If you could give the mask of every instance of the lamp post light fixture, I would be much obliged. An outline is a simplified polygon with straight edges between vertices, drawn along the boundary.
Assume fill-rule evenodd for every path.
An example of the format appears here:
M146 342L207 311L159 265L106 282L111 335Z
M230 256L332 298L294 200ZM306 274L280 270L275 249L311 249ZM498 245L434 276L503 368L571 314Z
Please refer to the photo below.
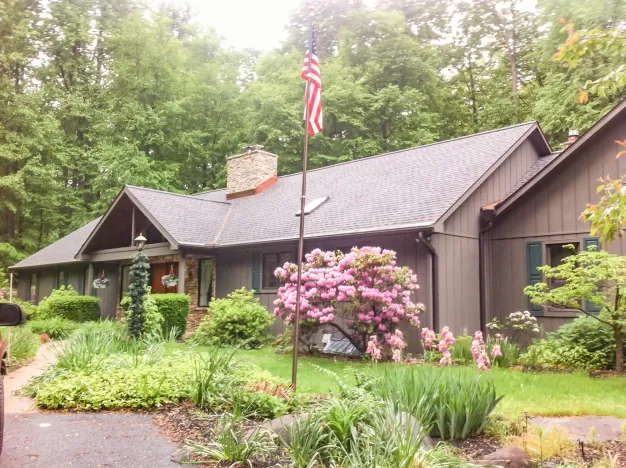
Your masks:
M147 239L140 233L138 237L135 238L135 244L140 252L141 251L142 251L146 243Z

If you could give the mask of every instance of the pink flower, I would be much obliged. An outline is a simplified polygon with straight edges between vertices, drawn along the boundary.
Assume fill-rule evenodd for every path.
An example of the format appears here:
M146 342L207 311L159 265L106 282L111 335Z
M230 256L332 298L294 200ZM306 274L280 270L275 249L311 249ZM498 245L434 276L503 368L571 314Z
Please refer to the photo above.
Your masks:
M497 357L503 356L502 355L501 349L500 345L497 345L497 344L493 346L492 350L492 354Z
M447 352L444 352L443 356L440 361L440 365L445 366L443 365L447 365L450 366L452 363L452 357L451 353L446 351Z

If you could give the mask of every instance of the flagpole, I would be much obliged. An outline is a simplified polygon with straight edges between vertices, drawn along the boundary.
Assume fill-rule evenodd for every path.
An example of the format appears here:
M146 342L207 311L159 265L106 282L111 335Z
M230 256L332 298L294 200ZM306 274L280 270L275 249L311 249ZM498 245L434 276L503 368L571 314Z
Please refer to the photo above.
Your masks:
M306 178L308 158L308 150L309 132L308 127L310 118L309 115L309 97L311 82L312 44L313 28L313 20L314 8L309 6L309 28L308 51L308 70L306 87L305 92L305 102L304 143L303 158L301 199L300 214L300 222L298 246L298 268L297 277L296 306L293 336L292 384L293 390L296 391L297 385L297 374L299 343L299 336L301 304L302 271L303 267L304 249L305 205L306 207Z

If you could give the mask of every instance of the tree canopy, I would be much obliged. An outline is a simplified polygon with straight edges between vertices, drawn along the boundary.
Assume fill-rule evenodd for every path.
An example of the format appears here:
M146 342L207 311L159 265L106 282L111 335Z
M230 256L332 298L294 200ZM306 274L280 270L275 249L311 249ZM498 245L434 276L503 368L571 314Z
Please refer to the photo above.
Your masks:
M0 0L0 242L9 253L0 259L1 268L63 236L102 213L125 183L188 193L222 187L225 183L225 156L240 152L244 145L261 144L278 155L281 174L299 171L303 140L303 83L299 76L305 47L307 18L306 1L290 16L284 42L272 52L227 49L215 32L194 25L191 11L168 4L152 9L139 0ZM325 129L310 142L311 166L316 167L455 137L537 118L555 146L564 141L570 128L585 130L615 102L625 96L623 81L581 107L574 102L586 83L619 71L623 55L616 47L604 47L603 34L622 28L626 2L610 0L587 1L540 0L534 10L519 0L378 0L374 5L358 0L319 0L316 19L324 88ZM587 43L599 52L571 63L552 59L560 44L569 38L568 22L590 32Z

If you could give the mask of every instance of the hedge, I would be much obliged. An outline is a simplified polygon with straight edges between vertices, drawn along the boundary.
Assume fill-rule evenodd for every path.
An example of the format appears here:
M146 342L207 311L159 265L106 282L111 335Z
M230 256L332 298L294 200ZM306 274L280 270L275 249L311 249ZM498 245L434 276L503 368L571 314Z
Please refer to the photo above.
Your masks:
M157 306L159 313L164 317L163 328L166 335L169 335L171 329L176 327L177 331L177 337L181 337L185 333L187 326L187 322L191 301L190 296L183 294L178 294L173 293L169 294L152 294L151 296L154 300Z
M44 319L46 318L59 317L78 322L96 321L100 319L100 306L98 297L87 296L71 295L55 296L53 295L45 299L46 302L44 310L40 310L42 317L37 317Z

